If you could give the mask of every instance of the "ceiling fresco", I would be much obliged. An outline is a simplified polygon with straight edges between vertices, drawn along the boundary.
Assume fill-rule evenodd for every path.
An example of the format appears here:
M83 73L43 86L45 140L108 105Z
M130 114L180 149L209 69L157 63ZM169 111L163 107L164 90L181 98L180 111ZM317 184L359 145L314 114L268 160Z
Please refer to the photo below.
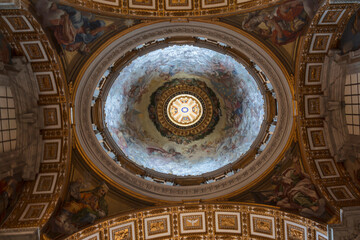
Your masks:
M274 62L269 58L263 60L261 55L253 51L250 55L251 48L245 48L245 53L241 54L241 44L232 46L233 40L224 38L225 43L221 42L222 38L218 38L216 48L206 39L183 35L189 39L195 41L206 50L216 49L215 53L222 54L225 58L220 62L204 61L209 64L196 64L186 63L187 68L183 71L181 63L172 64L176 56L181 56L181 49L184 45L188 48L200 48L189 45L191 41L184 43L185 39L176 37L165 39L160 38L153 34L163 35L161 31L168 32L174 28L189 32L196 26L196 31L202 32L204 28L198 27L194 21L190 30L186 29L188 23L179 23L175 25L163 22L143 28L146 29L153 28L145 32L141 30L137 31L140 36L134 35L132 40L126 36L116 39L103 50L101 54L96 54L96 58L89 61L88 69L77 79L74 117L76 124L75 128L78 140L77 144L85 156L88 163L100 168L111 178L122 186L127 184L135 191L142 191L144 185L151 185L151 189L145 190L154 197L160 196L168 200L174 196L174 190L179 199L183 197L182 189L173 186L197 186L206 188L206 193L213 194L212 185L221 184L221 179L237 188L236 181L251 182L247 176L265 163L270 164L265 156L271 153L273 157L270 162L280 158L281 150L290 141L287 136L292 133L293 123L292 119L291 92L286 79L281 70L270 68ZM184 175L179 175L153 170L158 166L163 167L166 163L175 164L174 158L179 157L179 148L185 148L191 143L171 141L159 132L151 119L147 116L152 93L159 89L166 82L154 83L153 88L143 93L143 86L133 88L124 84L128 81L126 77L121 77L121 72L132 65L138 69L127 73L137 81L141 78L143 71L147 73L142 81L150 81L152 77L156 77L163 67L173 75L171 80L182 80L181 86L187 84L189 88L196 88L195 81L182 81L186 79L191 80L202 74L197 68L209 69L207 84L205 76L203 81L209 88L218 83L212 79L225 79L226 81L216 80L228 87L220 86L212 89L220 103L220 108L231 107L236 110L229 111L231 117L225 116L226 110L221 110L222 115L215 127L214 131L198 141L205 141L217 132L216 128L221 129L219 136L227 141L226 130L218 124L233 124L242 131L241 120L247 121L247 116L242 111L241 106L234 101L234 97L240 102L236 91L243 91L246 98L246 84L231 84L231 76L245 69L248 74L238 74L243 81L248 81L250 72L255 82L251 88L260 93L249 94L251 98L263 94L263 120L258 116L243 129L253 131L252 127L254 122L260 125L256 130L262 133L260 137L253 135L254 142L244 142L251 148L241 153L244 158L238 159L236 155L231 161L222 166L222 161L226 158L219 155L217 167L189 178ZM133 124L137 134L140 128L148 127L152 129L150 137L160 137L161 141L153 141L157 148L151 146L139 149L147 153L163 155L164 163L152 166L135 169L134 161L141 161L145 158L126 160L120 147L130 145L135 141L126 136L118 145L109 130L111 125L121 120L116 112L118 107L122 111L127 110L136 117L130 117L126 124ZM165 51L168 44L178 51L171 54L165 54L162 58L155 56L143 64L135 64L137 60L153 53ZM106 111L108 99L113 93L124 99L116 100L110 106L112 110ZM126 106L128 102L135 102L138 93L143 103L131 108ZM282 98L279 102L283 113L277 117L277 102L273 99L278 96ZM232 154L232 145L224 147L220 145L222 152ZM231 61L227 60L231 56L244 64L241 68L239 63L232 66ZM197 152L198 157L210 151L205 145L204 150ZM194 188L187 192L191 198L197 195ZM228 132L229 137L241 138L246 136L239 135ZM265 167L250 177L255 178L262 174ZM250 57L263 65L264 71L254 62L249 60ZM113 123L105 120L110 114L114 114ZM249 104L258 104L258 100L250 98ZM119 131L122 135L132 128L124 128ZM119 81L124 87L115 87L114 82ZM255 109L245 109L253 119L252 113ZM230 64L230 75L223 67ZM207 56L190 52L189 56ZM218 29L211 31L216 35L207 36L218 36ZM148 164L154 163L154 158L149 158ZM209 28L218 26L210 24L205 26ZM164 116L164 108L160 106L161 113ZM167 148L169 144L174 145L174 149ZM181 40L182 44L170 44ZM280 144L281 147L265 147ZM160 120L161 116L158 112L156 117ZM142 44L137 39L141 39L146 43ZM153 63L155 68L148 69ZM275 121L281 127L275 127ZM217 149L217 143L211 143ZM158 190L164 193L158 196ZM270 125L274 127L267 132ZM242 148L241 144L234 147ZM169 90L173 85L169 84ZM120 94L125 90L126 94ZM172 99L171 93L168 99ZM193 57L194 62L198 59ZM248 104L245 98L244 103ZM156 190L156 194L151 193Z
M80 154L74 150L72 158L72 164L68 191L64 199L61 203L61 206L55 213L44 229L48 238L53 239L62 238L77 231L84 226L92 224L102 218L116 214L120 214L126 212L152 206L153 204L142 200L136 199L125 193L115 189L109 184L99 178L84 164Z
M294 72L294 68L296 57L299 37L306 31L309 21L313 18L319 6L318 1L308 0L295 0L291 1L286 1L282 4L245 14L241 14L220 18L220 21L227 23L253 34L258 38L265 42L269 47L274 49L274 50L284 57L284 60L289 62L291 71Z
M259 133L265 114L264 99L258 85L254 79L244 67L230 56L208 49L185 45L183 46L174 46L156 50L135 59L121 71L111 87L106 100L104 112L105 116L105 122L113 138L124 154L131 160L147 168L164 173L184 176L189 175L198 175L215 170L237 160L248 151ZM150 102L150 96L153 101L161 101L160 91L169 91L174 88L175 93L190 91L192 86L202 90L204 95L209 95L210 106L206 107L214 114L213 119L209 119L210 125L205 127L201 132L194 134L190 132L186 137L183 132L168 130L159 123L163 113L155 107L156 102ZM180 85L188 85L183 90L179 91ZM191 128L197 131L202 125Z
M220 235L225 238L238 237L257 239L288 236L289 240L297 234L326 240L326 224L339 222L340 208L359 205L360 177L359 158L337 163L329 151L323 130L324 118L308 116L306 96L310 95L319 100L312 106L317 115L320 111L322 92L319 72L329 49L340 48L342 55L359 49L359 6L306 0L274 1L182 1L176 4L172 1L145 1L129 0L124 4L118 0L66 1L34 0L28 3L34 12L26 10L1 10L0 61L11 66L13 56L25 56L36 74L47 74L42 80L50 79L53 92L43 88L39 79L39 104L44 108L56 106L55 111L60 122L58 128L46 125L40 130L45 142L43 147L44 155L37 180L25 182L13 175L0 181L0 201L4 204L0 211L0 222L3 229L41 227L42 239L105 239L140 236L144 239L161 238L173 236L185 238ZM259 181L252 183L249 189L205 201L229 201L233 203L202 204L193 201L176 207L171 201L159 201L138 195L119 187L112 180L95 170L72 141L73 137L70 94L74 94L71 84L95 51L105 45L118 33L125 34L156 21L168 21L168 17L193 17L202 16L202 21L211 21L232 28L243 30L262 43L283 62L290 75L294 74L293 82L296 92L294 103L297 107L296 132L293 143L284 150L278 163ZM124 155L140 166L163 173L184 176L194 176L218 169L242 157L251 149L266 116L266 100L257 82L243 65L228 55L205 48L183 45L151 51L126 64L109 90L104 106L105 121L113 140ZM160 122L156 99L164 93L162 87L172 87L185 82L186 87L197 86L210 98L211 105L202 104L203 98L193 90L190 95L199 98L198 106L212 106L211 123L195 134L179 134L193 128L167 128ZM21 43L32 41L47 60L38 62L30 50L22 48ZM147 208L157 204L171 206L164 208ZM224 173L219 181L230 177L232 173ZM207 224L197 225L196 219L201 220ZM309 68L316 65L321 67L314 70ZM145 228L145 220L152 226ZM161 111L164 116L172 113ZM327 38L317 40L327 34ZM172 8L174 3L179 9Z
M273 205L279 207L284 210L290 211L301 215L307 217L319 220L323 222L327 222L331 220L334 215L333 209L326 207L326 201L317 190L309 175L305 172L301 158L299 143L294 141L283 157L264 181L253 188L251 190L237 196L230 198L230 201L239 202L248 202Z
M57 1L45 0L33 0L36 12L44 29L50 34L58 53L61 57L68 74L78 65L80 60L87 56L102 43L100 39L109 38L116 32L124 30L139 23L140 20L128 18L120 18L108 17L95 14L94 13L81 11L74 7L62 4Z

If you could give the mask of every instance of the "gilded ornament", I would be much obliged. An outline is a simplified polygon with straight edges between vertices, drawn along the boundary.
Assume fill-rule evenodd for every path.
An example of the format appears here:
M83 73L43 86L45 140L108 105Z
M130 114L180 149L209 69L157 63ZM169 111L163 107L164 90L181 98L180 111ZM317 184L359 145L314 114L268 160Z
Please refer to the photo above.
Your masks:
M220 104L214 92L203 82L197 79L187 79L176 79L166 83L155 91L151 97L151 102L148 108L149 115L156 127L162 135L168 137L170 141L183 142L188 142L204 138L207 135L211 133L219 120L220 110Z
M128 239L129 237L129 229L125 229L118 231L114 234L115 240L121 240Z

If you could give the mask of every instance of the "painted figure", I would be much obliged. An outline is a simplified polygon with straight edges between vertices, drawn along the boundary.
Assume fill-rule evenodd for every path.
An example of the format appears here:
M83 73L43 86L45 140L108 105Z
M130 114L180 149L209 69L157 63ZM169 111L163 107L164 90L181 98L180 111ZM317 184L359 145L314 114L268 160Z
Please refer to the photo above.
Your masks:
M312 18L317 7L317 1L301 0L291 0L283 3L276 7L273 11L269 13L264 10L249 14L247 18L243 21L242 25L245 30L256 33L266 38L271 40L274 44L281 45L287 44L296 40L302 32L307 23L308 17Z
M172 159L175 158L175 159L181 156L181 154L180 153L175 151L175 149L171 148L167 151L164 149L160 147L147 147L147 152L151 155L158 155L164 158Z
M80 12L72 7L58 4L55 2L47 0L39 0L36 5L38 14L42 16L44 26L51 28L57 41L62 47L68 51L79 51L85 53L89 52L90 50L87 45L92 42L104 33L104 31L108 28L103 20L92 20L93 15L91 14Z
M325 200L319 197L315 189L315 187L312 183L309 176L306 173L302 172L298 163L295 163L296 166L288 168L280 174L272 177L273 183L276 187L274 193L268 198L267 202L275 202L277 206L284 208L289 209L299 210L300 214L307 217L312 216L320 216L324 213L325 207Z
M265 21L267 21L267 24L272 27L271 39L273 43L276 43L280 45L286 44L295 40L301 33L301 31L306 24L306 18L307 16L305 10L304 12L304 7L301 1L290 1L280 5L277 9L276 14L273 18L265 18Z
M108 212L108 205L105 199L105 196L109 189L107 185L104 183L89 191L79 192L82 185L81 181L71 182L70 189L70 201L66 202L61 210L60 214L56 218L54 222L55 224L55 231L63 233L70 234L77 231L79 227L89 224L93 223L97 219L107 216Z

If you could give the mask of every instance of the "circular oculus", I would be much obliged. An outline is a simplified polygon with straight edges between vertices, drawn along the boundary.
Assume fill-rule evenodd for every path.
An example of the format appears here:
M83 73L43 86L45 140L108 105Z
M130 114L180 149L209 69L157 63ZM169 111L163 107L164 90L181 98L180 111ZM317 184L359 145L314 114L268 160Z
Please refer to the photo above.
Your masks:
M170 120L175 124L183 127L186 126L190 126L198 122L201 118L203 111L202 105L199 100L195 96L188 94L181 94L172 98L169 102L167 106L167 112Z

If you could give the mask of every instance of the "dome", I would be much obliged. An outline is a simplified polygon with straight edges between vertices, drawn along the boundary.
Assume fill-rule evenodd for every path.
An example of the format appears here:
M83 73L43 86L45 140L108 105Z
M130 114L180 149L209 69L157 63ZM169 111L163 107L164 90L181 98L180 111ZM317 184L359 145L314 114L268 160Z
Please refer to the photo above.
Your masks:
M218 27L213 24L195 22L183 23L163 23L150 25L124 36L116 36L95 54L80 77L74 102L76 106L74 116L75 126L77 140L88 163L122 189L157 199L176 201L183 199L207 199L233 192L244 187L249 186L274 165L289 140L293 125L292 112L292 96L287 80L280 67L265 50L245 34Z
M130 160L142 167L154 170L161 173L183 176L192 175L199 175L216 170L241 158L252 146L260 131L265 116L264 98L255 79L244 67L232 57L206 48L187 45L176 45L152 51L135 59L120 71L112 85L108 85L109 90L104 105L104 121L112 138L125 156Z

